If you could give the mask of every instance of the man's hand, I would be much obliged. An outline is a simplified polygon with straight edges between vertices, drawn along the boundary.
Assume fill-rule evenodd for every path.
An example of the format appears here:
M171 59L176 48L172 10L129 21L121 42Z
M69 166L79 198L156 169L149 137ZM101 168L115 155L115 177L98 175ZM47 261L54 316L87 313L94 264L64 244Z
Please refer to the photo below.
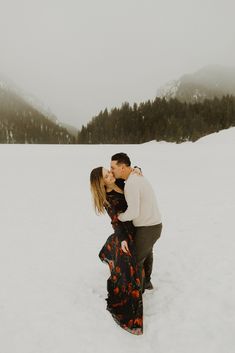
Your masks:
M125 240L121 242L121 248L125 253L129 253L130 255L130 253L127 242L126 240Z
M141 175L142 176L143 175L141 169L137 167L134 167L132 170L131 174Z

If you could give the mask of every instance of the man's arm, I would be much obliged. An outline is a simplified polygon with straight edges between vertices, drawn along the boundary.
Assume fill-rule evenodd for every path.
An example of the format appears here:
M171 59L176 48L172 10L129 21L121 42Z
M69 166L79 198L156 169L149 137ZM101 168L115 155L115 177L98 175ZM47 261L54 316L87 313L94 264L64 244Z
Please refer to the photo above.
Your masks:
M137 176L137 177L126 185L124 191L126 200L128 207L126 211L125 212L118 215L118 219L123 222L128 221L130 221L138 217L139 213L140 205L140 192L139 185L138 181L136 184L135 179L140 177L141 176Z

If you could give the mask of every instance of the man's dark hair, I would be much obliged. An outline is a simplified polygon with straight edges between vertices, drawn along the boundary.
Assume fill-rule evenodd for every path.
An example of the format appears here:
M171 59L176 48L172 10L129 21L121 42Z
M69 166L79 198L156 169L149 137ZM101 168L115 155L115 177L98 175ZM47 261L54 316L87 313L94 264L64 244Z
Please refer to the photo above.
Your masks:
M111 158L112 161L116 161L118 165L119 164L125 164L126 166L130 166L131 164L130 158L129 158L127 154L123 153L118 153L114 155Z

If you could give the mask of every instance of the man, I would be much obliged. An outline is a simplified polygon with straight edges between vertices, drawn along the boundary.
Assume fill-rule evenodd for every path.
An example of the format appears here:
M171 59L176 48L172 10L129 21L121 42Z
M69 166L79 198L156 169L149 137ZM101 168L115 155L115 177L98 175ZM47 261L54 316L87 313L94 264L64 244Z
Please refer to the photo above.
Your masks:
M111 157L111 170L116 178L125 179L125 185L124 192L128 207L126 211L118 215L118 219L123 222L128 221L133 221L133 223L136 228L135 243L136 247L137 263L139 263L141 271L144 267L145 273L145 279L144 283L141 283L143 293L145 289L153 289L153 286L151 282L151 278L153 263L153 246L161 234L162 226L161 218L153 188L144 176L140 176L132 173L131 163L129 157L124 153L117 153ZM123 252L129 252L127 241L123 240L121 244Z

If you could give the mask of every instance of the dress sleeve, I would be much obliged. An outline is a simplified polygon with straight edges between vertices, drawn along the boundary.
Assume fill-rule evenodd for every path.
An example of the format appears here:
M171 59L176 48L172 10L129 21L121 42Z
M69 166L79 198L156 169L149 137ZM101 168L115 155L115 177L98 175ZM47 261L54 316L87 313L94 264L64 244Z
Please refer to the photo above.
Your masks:
M131 179L130 179L125 187L125 190L124 190L126 201L128 205L127 210L124 212L119 214L118 219L123 222L133 220L139 216L140 212L140 197L141 185L139 181L142 180L138 178L144 178L141 176L135 176L133 175Z
M119 179L121 178L117 179L116 179L115 183L120 189L124 190L125 184L125 183L124 179Z
M124 222L119 221L117 213L114 206L111 203L110 205L105 207L107 212L111 219L111 224L113 228L115 233L118 237L120 241L126 240L127 242L129 238L129 234L128 227Z

